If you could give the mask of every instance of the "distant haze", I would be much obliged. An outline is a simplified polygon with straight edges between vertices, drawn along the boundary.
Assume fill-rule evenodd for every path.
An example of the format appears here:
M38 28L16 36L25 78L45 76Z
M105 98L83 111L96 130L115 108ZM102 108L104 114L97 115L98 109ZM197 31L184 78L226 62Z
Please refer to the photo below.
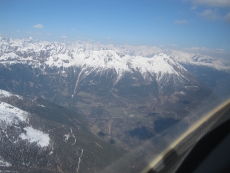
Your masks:
M230 33L230 6L228 1L213 0L211 1L204 0L174 1L148 1L150 0L138 1L128 0L124 1L118 0L114 1L102 0L96 1L92 0L68 1L56 1L52 0L48 1L41 0L37 1L26 0L22 1L0 1L0 34L10 37L17 38L22 38L30 36L36 39L48 41L72 41L81 40L98 42L106 44L120 44L155 46L165 48L187 49L193 51L205 52L212 55L218 53L220 57L228 57L230 52Z

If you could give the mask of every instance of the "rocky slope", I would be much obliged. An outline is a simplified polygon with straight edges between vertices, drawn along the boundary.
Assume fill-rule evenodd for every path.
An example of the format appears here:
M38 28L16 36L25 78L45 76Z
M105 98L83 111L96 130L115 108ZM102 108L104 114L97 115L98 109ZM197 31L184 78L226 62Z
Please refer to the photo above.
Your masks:
M50 172L90 172L102 170L123 155L126 151L120 147L117 147L115 143L111 144L101 140L90 132L92 127L82 116L75 112L66 109L57 105L52 104L44 100L36 98L32 100L25 99L20 96L12 94L6 91L0 90L0 171L6 172L42 172L46 173Z

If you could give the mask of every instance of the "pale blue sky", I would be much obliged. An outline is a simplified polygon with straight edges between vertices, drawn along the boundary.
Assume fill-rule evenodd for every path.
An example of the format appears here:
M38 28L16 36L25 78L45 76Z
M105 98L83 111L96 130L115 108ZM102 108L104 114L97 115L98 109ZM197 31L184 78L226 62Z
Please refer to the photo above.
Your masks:
M36 39L42 40L53 41L68 40L66 41L85 40L92 40L104 43L121 44L129 44L155 46L186 48L204 48L221 51L230 52L230 0L0 0L0 34L7 37L20 38L31 36Z

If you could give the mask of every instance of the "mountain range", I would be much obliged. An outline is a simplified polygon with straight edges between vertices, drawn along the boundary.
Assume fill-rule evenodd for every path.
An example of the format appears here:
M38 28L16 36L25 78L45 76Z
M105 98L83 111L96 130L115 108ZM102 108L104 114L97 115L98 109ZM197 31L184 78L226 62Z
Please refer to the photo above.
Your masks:
M100 170L105 167L102 159L107 159L108 153L99 151L97 147L107 149L102 151L110 151L118 154L109 159L107 164L124 153L131 150L145 141L153 138L175 124L182 121L187 127L197 115L195 111L200 105L208 104L216 100L224 99L230 92L230 65L229 61L208 56L180 51L156 48L104 45L98 43L74 42L50 42L34 40L30 37L23 39L13 39L0 36L0 87L2 96L0 108L3 112L0 117L2 133L6 142L2 146L3 150L0 154L0 164L7 166L14 165L24 169L23 163L16 160L16 156L7 156L8 151L6 146L11 142L16 151L22 146L24 152L33 149L31 153L40 153L41 157L47 155L44 161L52 166L45 165L35 160L25 164L30 168L36 168L49 169L70 172L79 168L78 160L84 160L83 168ZM90 153L100 153L99 166L95 168L90 166L95 160L88 161L88 167L85 157L95 158ZM71 167L60 158L64 151L60 149L63 145L70 154ZM76 145L76 133L80 133L80 144ZM30 153L24 153L25 159L31 157ZM57 151L55 157L51 157L49 153ZM5 137L10 134L14 134L12 139ZM31 136L31 134L36 134L42 138ZM90 147L92 142L95 147ZM59 129L54 131L49 129ZM70 151L75 151L76 155Z

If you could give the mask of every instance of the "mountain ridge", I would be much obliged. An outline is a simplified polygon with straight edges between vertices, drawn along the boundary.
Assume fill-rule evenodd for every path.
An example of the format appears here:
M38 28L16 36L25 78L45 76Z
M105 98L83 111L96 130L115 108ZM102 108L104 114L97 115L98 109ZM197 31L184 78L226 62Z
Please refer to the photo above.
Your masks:
M184 67L168 55L164 53L159 53L149 57L137 56L119 53L119 50L92 50L84 49L80 46L74 48L74 43L69 46L67 44L55 42L54 43L35 41L31 38L25 39L16 39L16 40L9 38L8 40L3 37L0 40L2 42L1 49L0 63L4 65L23 64L31 65L34 68L39 68L46 73L46 68L60 68L59 72L62 76L67 77L66 69L72 67L81 69L78 76L75 86L77 88L79 81L92 73L101 74L108 74L112 71L114 85L116 85L123 76L127 73L131 74L136 72L141 74L142 78L148 83L156 79L160 86L163 87L171 77L174 84L181 83L187 83L189 80L183 74L189 72ZM74 89L72 96L76 93L76 89Z
M59 54L62 55L66 54L66 55L70 56L68 60L71 60L76 55L82 56L82 52L86 58L90 56L91 53L94 54L94 52L104 52L113 50L118 56L122 57L127 56L131 56L131 58L140 57L150 58L157 54L163 53L173 58L173 60L179 62L184 63L204 66L208 66L220 70L230 70L230 65L222 62L216 58L205 55L190 53L182 51L175 50L163 49L155 47L148 47L138 46L134 47L126 46L104 45L98 43L76 42L51 42L34 40L30 37L23 39L18 39L6 38L0 35L1 49L1 56L5 51L5 53L14 51L18 52L22 56L27 57L31 55L30 53L34 52L32 55L39 58L45 58ZM28 53L23 55L26 51Z

